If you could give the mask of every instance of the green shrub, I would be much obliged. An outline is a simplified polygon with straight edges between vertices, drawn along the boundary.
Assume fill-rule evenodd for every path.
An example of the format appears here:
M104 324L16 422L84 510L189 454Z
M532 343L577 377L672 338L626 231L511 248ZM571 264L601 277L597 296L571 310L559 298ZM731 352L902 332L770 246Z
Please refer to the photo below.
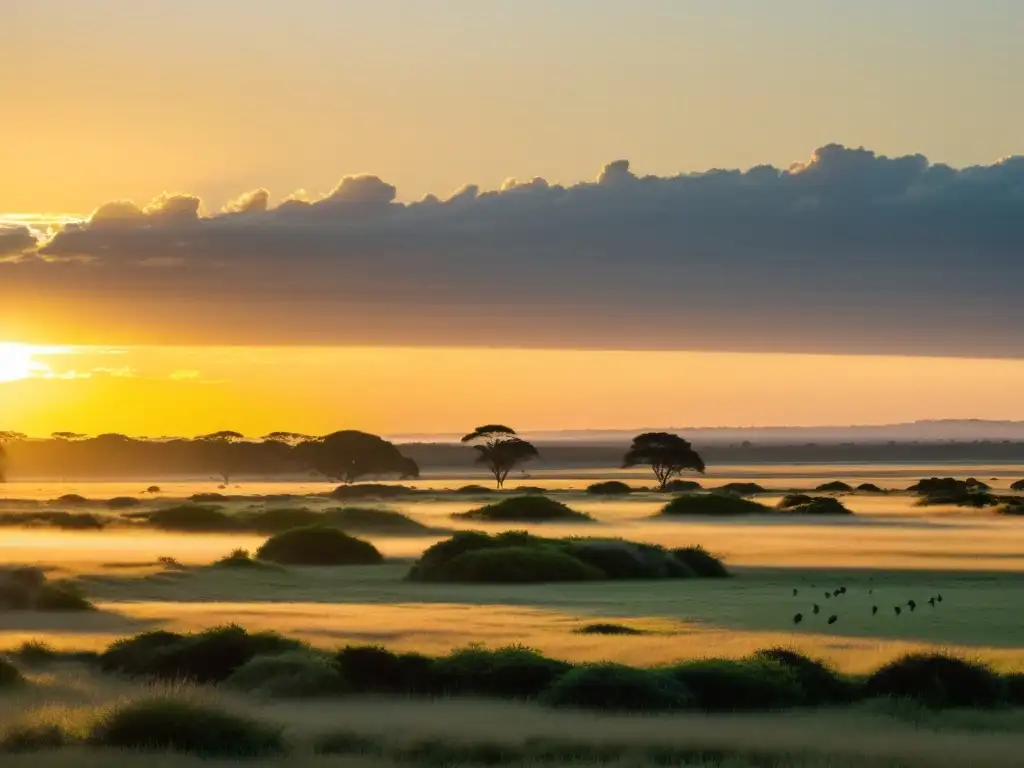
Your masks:
M827 482L816 487L815 490L819 492L849 492L853 490L852 486L842 481L835 481Z
M816 497L803 493L791 493L784 496L776 506L780 509L788 509L805 505L812 503Z
M999 498L987 491L967 489L965 490L939 491L923 494L916 504L920 506L932 506L947 505L979 508L993 506L997 506L1000 502Z
M604 572L593 566L587 564L556 547L522 547L510 546L471 551L458 556L443 567L443 581L474 583L526 583L594 580L607 578Z
M532 699L537 697L559 677L573 668L571 664L546 657L531 649L519 646L511 646L494 650L471 648L458 650L436 661L434 666L435 682L439 690L446 694L467 694L516 699Z
M103 529L106 525L106 521L90 513L77 513L59 512L46 515L49 523L55 527L66 530L98 530Z
M724 493L701 493L676 496L663 507L660 514L667 516L685 515L700 516L729 516L755 514L761 514L771 511L768 507L759 503L733 495Z
M463 553L496 546L501 546L497 539L485 533L474 531L463 531L456 533L449 538L436 543L426 549L418 560L413 566L408 575L408 579L415 580L432 581L443 580L443 567L452 560Z
M824 663L792 650L784 648L771 648L757 651L754 655L755 659L762 659L787 667L795 676L802 690L807 703L815 705L852 702L856 697L855 685Z
M699 482L690 480L675 479L668 482L662 490L673 493L680 492L692 492L702 490L702 486Z
M703 578L723 578L731 575L722 561L698 545L674 549L671 554L697 576Z
M138 498L122 496L123 497L115 497L106 501L105 504L109 509L114 510L124 509L134 507L141 505L141 501Z
M642 635L649 634L647 631L620 624L612 623L595 623L585 625L574 630L574 633L581 634L614 635Z
M685 578L697 575L670 552L659 546L612 539L607 540L595 539L571 539L567 541L568 552L574 557L602 571L608 579L624 579Z
M304 508L285 508L272 508L248 513L240 518L239 525L247 529L262 533L272 534L299 527L304 527L324 522L324 514Z
M621 481L613 480L590 484L586 490L588 494L597 495L625 495L632 492L632 488L627 484Z
M347 646L337 653L335 658L343 678L358 692L401 694L425 694L435 690L434 659L415 653L397 654L378 646Z
M41 641L31 640L25 642L11 653L16 656L27 664L32 665L42 665L50 663L60 658L61 654L48 644Z
M1024 479L1011 483L1010 488L1011 490L1016 492L1019 491L1024 491Z
M9 659L0 655L0 690L20 686L26 682L24 677L16 665Z
M88 499L78 494L71 493L63 495L57 498L55 502L59 504L71 506L83 506L91 503Z
M350 689L336 661L327 655L307 650L299 650L273 655L257 655L233 671L226 681L227 686L244 692L273 697L296 697L333 696L347 693Z
M756 658L740 660L713 659L690 662L672 668L669 672L674 679L680 682L693 694L697 706L707 711L726 711L769 710L795 706L804 703L805 697L797 676L791 668L769 659Z
M99 720L90 733L89 740L95 746L113 749L180 752L206 758L229 758L261 756L284 752L286 745L280 728L205 703L169 697L152 697L138 700L116 707Z
M238 528L237 521L218 507L191 504L177 506L156 510L148 515L149 524L163 530L197 532L217 532L234 530Z
M400 535L415 535L433 532L429 527L399 512L393 510L359 507L330 508L324 512L325 523L347 531Z
M337 529L324 526L313 526L285 531L268 539L256 552L257 559L285 565L328 566L367 565L381 564L384 560L382 554L369 542L351 536Z
M1017 672L1008 674L1004 676L1007 699L1011 705L1017 707L1024 706L1024 672Z
M0 737L0 753L13 754L19 754L61 749L72 744L73 740L62 728L54 724L23 724L10 727Z
M810 497L801 503L793 503L792 497L787 496L780 503L780 508L791 514L820 515L848 515L853 513L836 498L824 496ZM789 502L788 506L782 508L782 503Z
M348 500L374 498L379 499L392 498L416 493L415 488L399 485L368 483L345 485L338 486L330 495L335 500Z
M466 512L453 514L454 518L493 522L527 522L531 523L552 522L571 522L594 521L590 515L576 511L561 502L542 495L526 495L524 496L512 497Z
M688 708L693 704L692 693L681 683L663 671L638 669L616 664L600 664L576 667L560 677L542 694L541 701L551 706L614 711L670 711Z
M872 483L862 483L856 487L856 491L864 493L884 493L883 489L877 485Z
M155 630L115 641L100 654L99 665L101 670L108 673L116 673L130 676L155 675L155 659L160 652L182 642L186 636L163 630Z
M492 489L481 485L472 484L463 486L455 490L454 493L468 495L478 495L489 494L493 492Z
M252 557L248 550L240 548L232 551L230 554L214 562L212 566L220 568L261 570L274 569L277 567L268 563L264 563Z
M743 496L751 495L768 492L765 488L756 483L750 482L731 482L713 490L717 492Z
M1006 702L1006 682L986 666L943 654L929 654L917 653L904 656L889 663L869 676L865 685L865 691L870 696L910 698L932 708L961 707L995 707Z

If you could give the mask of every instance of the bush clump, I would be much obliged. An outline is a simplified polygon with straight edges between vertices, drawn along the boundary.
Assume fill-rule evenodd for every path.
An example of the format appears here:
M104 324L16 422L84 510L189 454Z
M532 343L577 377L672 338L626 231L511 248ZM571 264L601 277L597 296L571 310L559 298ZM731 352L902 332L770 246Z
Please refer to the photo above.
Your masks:
M304 508L279 507L260 510L240 515L238 521L240 527L260 533L272 534L295 528L324 523L324 514Z
M49 582L42 569L31 567L21 567L0 572L0 608L10 610L51 611L90 611L95 609L94 605L86 598L76 586L66 581Z
M473 647L456 651L437 660L434 665L435 684L439 692L445 695L470 695L489 696L510 699L535 699L558 678L572 669L572 664L546 657L529 648L518 646L510 646L493 650Z
M0 690L19 686L25 683L25 679L21 672L18 668L11 660L4 656L0 656Z
M567 544L570 554L588 564L597 568L603 572L606 578L617 579L649 579L693 577L697 575L681 560L671 552L659 546L616 539L568 539Z
M852 513L838 498L827 496L819 496L813 497L802 494L790 494L783 498L778 505L779 509L794 514L819 515L848 515Z
M99 530L105 527L106 521L91 513L83 512L73 513L65 511L42 510L27 512L10 512L0 513L0 526L23 527L40 525L49 526L66 530Z
M776 661L766 658L757 657L743 660L713 659L690 662L671 668L668 672L692 693L699 708L712 712L731 711L770 710L796 706L805 702L804 692L793 669Z
M1024 491L1024 479L1011 483L1010 488L1013 491Z
M756 483L750 482L731 482L713 490L717 492L745 496L753 495L767 492L767 489Z
M397 654L379 646L345 646L335 657L340 673L354 691L364 693L407 694L425 694L435 690L434 659L417 653Z
M802 689L807 704L815 705L848 703L856 698L856 689L852 683L823 662L810 658L798 652L784 648L771 648L758 651L754 654L755 658L779 664L791 670Z
M702 490L702 486L699 482L691 480L675 479L666 483L663 490L670 493L685 492L692 492Z
M857 486L855 490L859 492L866 493L884 493L884 489L875 484L866 482L861 484Z
M371 543L349 535L338 529L324 526L311 526L284 531L270 538L257 550L256 555L258 559L283 565L327 566L372 565L383 563L384 557Z
M227 711L217 706L183 698L160 696L136 700L114 708L101 718L91 730L89 740L94 746L117 749L151 751L169 751L209 758L251 757L281 753L286 747L281 729L248 717Z
M269 697L296 698L339 695L349 692L350 688L336 660L327 655L308 650L297 650L274 655L257 655L233 671L226 681L228 687L245 692Z
M593 623L582 626L572 631L577 634L616 635L641 635L650 634L645 630L636 628L621 624L613 623Z
M472 583L529 583L598 580L608 578L604 572L556 547L540 547L511 546L476 550L463 553L445 565L446 581Z
M328 508L324 513L324 520L326 524L348 531L400 535L420 535L434 533L433 529L399 512L393 510L361 507Z
M454 518L491 522L541 523L546 522L590 522L594 519L589 515L572 509L561 502L542 495L527 495L518 497L512 497L466 512L453 514Z
M948 505L979 508L993 506L997 506L1000 502L999 498L984 490L977 490L966 488L961 490L939 491L923 494L916 504L920 506L927 506Z
M90 500L78 494L71 493L62 495L55 500L55 503L70 506L84 506L90 504Z
M237 521L231 516L225 513L220 507L195 504L190 504L170 507L154 511L147 516L149 524L162 530L194 532L218 532L236 530L238 526Z
M141 502L138 498L122 496L109 499L105 502L105 506L109 509L114 510L125 509L140 506Z
M853 487L842 481L835 481L827 482L816 487L815 490L819 492L849 492L853 490Z
M556 679L541 696L541 701L549 706L614 711L640 712L671 711L685 709L693 705L693 696L683 683L664 671L640 669L616 664L597 664L577 667Z
M621 481L613 480L590 484L586 490L588 494L595 495L625 495L632 492L632 488L627 484Z
M701 545L672 549L673 556L695 575L701 578L723 578L731 575L721 560L708 552Z
M735 495L720 493L700 493L698 494L686 494L675 497L662 508L660 514L664 516L729 516L755 514L763 514L771 510L764 505Z
M372 499L382 499L393 498L410 494L416 493L415 488L399 485L371 483L342 485L330 493L330 497L337 500Z
M870 696L905 698L913 699L931 708L966 707L992 708L1003 704L1006 699L1006 682L987 666L942 654L927 654L919 653L906 655L887 664L869 676L865 684L865 692Z
M253 557L247 549L240 548L234 550L228 555L214 562L212 567L246 570L246 569L257 570L273 569L275 566L271 564L265 563Z
M455 490L454 493L466 495L478 495L489 494L493 492L493 490L485 486L474 484L463 486Z
M71 745L73 741L69 735L59 726L55 724L32 724L28 723L13 726L5 730L0 739L0 753L11 754L22 754L61 749Z

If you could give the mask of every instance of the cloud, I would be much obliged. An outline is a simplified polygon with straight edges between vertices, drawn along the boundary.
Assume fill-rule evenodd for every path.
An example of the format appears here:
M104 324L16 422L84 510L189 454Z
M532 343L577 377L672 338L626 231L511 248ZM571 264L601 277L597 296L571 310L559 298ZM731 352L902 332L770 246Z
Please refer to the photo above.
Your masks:
M145 206L122 202L103 204L84 222L69 225L38 245L38 256L0 265L0 304L27 315L26 296L44 294L51 305L89 324L46 318L77 343L107 340L111 343L428 344L717 349L1001 356L1024 356L1024 309L1018 295L1024 280L1024 158L1012 157L984 166L955 169L916 155L891 158L831 144L785 169L764 166L662 177L637 175L626 160L611 161L592 181L565 186L540 178L509 182L488 192L470 184L448 197L430 195L412 204L395 203L397 189L375 175L347 176L322 199L300 193L271 208L267 190L245 193L219 214L205 215L197 197L168 194Z
M36 247L36 238L27 226L10 226L0 225L0 261L17 260Z

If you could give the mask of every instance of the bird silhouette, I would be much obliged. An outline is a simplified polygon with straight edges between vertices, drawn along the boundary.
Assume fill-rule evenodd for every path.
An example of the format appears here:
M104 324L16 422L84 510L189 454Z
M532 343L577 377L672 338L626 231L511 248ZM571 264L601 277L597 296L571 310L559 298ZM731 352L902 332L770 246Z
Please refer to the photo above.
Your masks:
M796 588L794 588L792 592L793 596L797 596L798 594L798 589Z
M911 611L915 611L916 609L916 603L913 599L909 600L907 604Z
M832 596L833 595L829 592L825 592L824 594L826 599L830 599Z
M869 589L868 592L869 595L873 595L873 589Z
M837 615L831 615L828 620L827 622L829 625L834 624L837 620Z
M934 608L936 604L936 600L934 597L930 597L928 601L929 605Z
M941 594L940 594L936 596L936 600L941 603L943 600L943 598Z
M902 610L900 606L894 606L894 611L897 616L901 615Z
M820 607L816 602L813 606L813 612L816 616L820 611Z
M872 614L873 616L877 614L878 612L878 607L877 605L873 605L872 608Z
M793 623L796 624L800 624L803 619L802 613L798 613L793 616Z

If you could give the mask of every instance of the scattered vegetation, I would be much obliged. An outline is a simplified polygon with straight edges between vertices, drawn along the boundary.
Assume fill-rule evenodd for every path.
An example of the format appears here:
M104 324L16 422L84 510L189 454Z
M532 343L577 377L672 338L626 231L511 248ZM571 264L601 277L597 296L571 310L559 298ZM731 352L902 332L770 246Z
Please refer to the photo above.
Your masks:
M233 671L226 681L228 688L269 697L294 698L328 696L335 696L348 693L350 688L336 659L326 654L305 649L271 655L257 655Z
M572 631L577 634L612 635L641 635L650 634L645 630L636 628L621 624L613 623L593 623L582 626Z
M116 510L131 508L139 506L142 502L138 498L122 496L109 499L105 502L105 506L109 509Z
M669 669L668 673L692 693L696 706L707 711L732 711L781 709L805 704L806 697L793 669L770 658L755 656L741 660L712 659L689 662Z
M1011 484L1010 489L1013 491L1024 491L1024 479L1015 482Z
M25 679L18 667L7 657L0 656L0 690L8 689L14 687L20 686L25 683Z
M855 684L822 662L808 657L798 652L784 648L771 648L757 651L753 658L771 661L790 669L802 689L802 696L806 704L814 705L847 703L854 700L858 694Z
M247 549L240 548L233 551L228 555L214 562L212 566L220 568L263 570L277 568L273 564L265 563L253 557Z
M41 511L9 512L0 513L0 526L11 527L23 527L46 526L68 530L98 530L105 527L105 520L91 513L82 512L74 513L63 511L39 510Z
M821 484L814 489L819 492L849 492L853 490L853 487L842 481L837 480Z
M476 695L512 699L533 699L538 697L560 677L572 669L572 664L546 657L529 648L518 646L511 646L494 650L472 647L456 651L437 660L433 666L433 677L436 690L447 695Z
M89 742L95 746L127 750L168 751L189 754L205 758L227 758L252 757L283 752L286 746L281 729L242 715L233 713L215 705L169 695L143 698L115 707L97 722L89 736Z
M663 490L670 493L687 492L701 491L703 486L699 482L690 480L674 479L665 484Z
M626 495L632 492L632 488L627 484L621 481L613 480L590 484L585 491L592 495Z
M154 527L170 531L199 532L220 532L236 530L238 526L236 520L225 512L218 506L195 504L186 504L155 510L147 515L148 523Z
M704 578L722 578L730 576L723 562L718 558L708 552L702 547L698 545L671 550L674 557L695 575Z
M668 672L639 669L617 664L597 664L577 667L558 678L541 696L541 700L550 706L630 712L682 710L691 707L694 701L692 693Z
M343 485L336 488L330 495L333 499L342 501L368 499L386 499L409 495L417 492L414 488L395 484L364 483L356 485Z
M719 562L709 555L691 555L692 550L669 551L657 546L626 541L583 538L557 539L539 537L523 532L508 532L492 536L478 532L460 532L426 550L407 575L410 580L479 583L513 583L607 579L638 579L683 578L705 575L710 568L708 561ZM689 556L698 561L699 571L688 562Z
M324 523L347 531L396 535L421 535L435 533L435 530L395 510L361 507L328 508L324 513Z
M381 564L384 560L383 555L369 542L352 536L338 529L324 526L311 526L284 531L270 538L256 551L257 559L282 565L329 566L368 565Z
M862 493L885 493L884 489L875 484L866 482L857 486L855 490Z
M335 658L341 673L349 686L356 692L394 694L427 694L435 691L434 659L417 653L395 653L379 646L347 646L338 653Z
M868 677L865 684L866 693L871 696L909 698L931 708L964 707L992 708L1005 703L1007 696L1006 682L986 666L943 654L909 654L884 666Z
M749 496L767 492L767 489L756 483L752 482L732 482L714 489L716 492L732 494L742 496Z
M663 507L660 514L664 516L729 516L770 513L770 508L762 504L735 495L723 493L695 493L676 496Z
M318 524L324 522L324 516L322 512L313 511L303 507L275 507L250 512L240 515L237 522L239 526L259 533L274 534L293 528L302 527Z
M590 515L572 509L563 503L543 495L527 495L523 496L511 497L466 512L453 514L453 518L489 522L541 523L546 522L589 522L594 520Z
M830 496L810 496L803 494L791 494L784 497L778 504L778 508L792 514L823 515L848 515L853 513L838 499Z
M479 495L491 493L492 489L486 487L481 485L472 484L463 486L453 491L458 494L471 495Z
M73 743L72 738L59 725L46 723L42 724L24 723L14 725L6 729L0 737L0 753L7 754L23 754L54 750L69 746Z
M49 582L45 573L41 569L32 567L21 567L0 572L0 609L35 611L90 611L96 609L74 584L66 581Z

